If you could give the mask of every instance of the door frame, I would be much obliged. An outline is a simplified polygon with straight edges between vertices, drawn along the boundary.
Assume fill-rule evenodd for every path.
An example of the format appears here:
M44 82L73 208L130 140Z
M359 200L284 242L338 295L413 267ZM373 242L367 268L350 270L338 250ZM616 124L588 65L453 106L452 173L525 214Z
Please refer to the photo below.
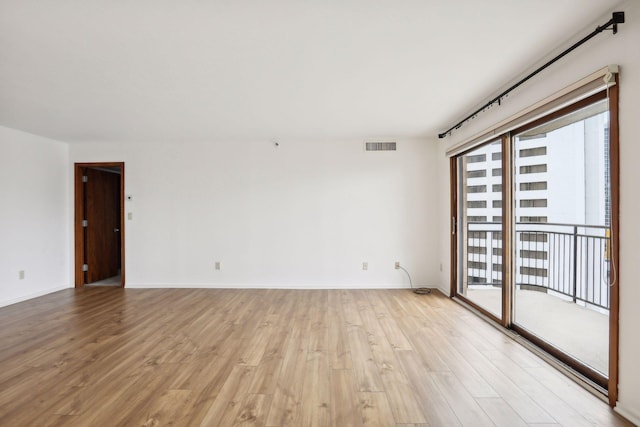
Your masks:
M84 254L85 248L83 236L83 229L82 222L84 218L84 188L82 180L82 169L89 167L119 167L121 172L120 177L120 225L121 287L125 287L125 229L124 206L125 197L124 193L125 171L125 162L86 162L84 163L74 163L74 256L75 288L83 288L85 284L84 281L84 273L82 268L84 261Z

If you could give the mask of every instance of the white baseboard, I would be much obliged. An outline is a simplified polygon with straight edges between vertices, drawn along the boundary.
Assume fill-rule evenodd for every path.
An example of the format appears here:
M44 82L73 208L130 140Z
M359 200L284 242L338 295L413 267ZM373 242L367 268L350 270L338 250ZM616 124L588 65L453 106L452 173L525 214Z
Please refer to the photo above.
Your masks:
M72 288L72 285L62 285L60 286L43 290L37 292L24 295L14 298L6 300L0 300L0 307L4 307L7 306L28 300L42 296L62 290Z
M437 289L446 296L450 296L450 289L449 287L439 286L441 285L437 285L433 287Z
M135 283L127 282L124 288L200 288L223 289L317 289L409 289L409 286L404 284L343 284L339 285L327 284L261 284L257 283L247 284L223 284L201 283L190 283L186 284L172 283ZM416 285L413 287L426 287L436 289L438 288L434 286L430 286Z
M632 423L638 426L640 426L640 416L637 415L629 411L617 404L614 408L615 413L616 412Z

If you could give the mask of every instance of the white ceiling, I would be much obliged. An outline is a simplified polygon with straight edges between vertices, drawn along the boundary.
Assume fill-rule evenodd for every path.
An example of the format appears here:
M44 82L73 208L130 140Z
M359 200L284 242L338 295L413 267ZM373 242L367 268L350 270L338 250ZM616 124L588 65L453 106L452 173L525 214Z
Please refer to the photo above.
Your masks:
M548 54L607 14L619 0L386 0L268 0L126 0L0 0L0 125L66 141L159 141L275 139L285 140L358 139L380 137L409 138L432 138L508 82Z

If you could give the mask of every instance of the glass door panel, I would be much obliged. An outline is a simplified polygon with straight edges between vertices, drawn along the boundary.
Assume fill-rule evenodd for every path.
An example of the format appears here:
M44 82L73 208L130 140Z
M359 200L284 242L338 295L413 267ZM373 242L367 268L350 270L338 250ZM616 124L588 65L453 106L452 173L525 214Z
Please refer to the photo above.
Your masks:
M514 265L514 323L583 364L607 376L608 372L609 339L610 213L609 148L608 103L605 99L517 134L514 139L514 188L515 236L513 259Z
M502 318L502 164L501 141L496 141L458 157L457 169L458 173L458 217L457 224L458 236L457 273L456 293L498 318Z

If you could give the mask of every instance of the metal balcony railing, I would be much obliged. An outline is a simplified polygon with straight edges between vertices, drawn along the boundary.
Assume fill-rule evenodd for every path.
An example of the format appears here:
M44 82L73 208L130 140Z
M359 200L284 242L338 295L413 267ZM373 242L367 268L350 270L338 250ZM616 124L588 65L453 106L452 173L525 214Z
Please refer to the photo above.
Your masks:
M535 290L563 295L573 301L609 310L610 300L609 287L611 270L609 227L578 224L540 223L516 223L514 252L513 257L515 264L514 278L517 286L521 289ZM466 227L465 268L466 286L478 288L490 286L497 287L502 286L502 224L490 222L469 222Z

